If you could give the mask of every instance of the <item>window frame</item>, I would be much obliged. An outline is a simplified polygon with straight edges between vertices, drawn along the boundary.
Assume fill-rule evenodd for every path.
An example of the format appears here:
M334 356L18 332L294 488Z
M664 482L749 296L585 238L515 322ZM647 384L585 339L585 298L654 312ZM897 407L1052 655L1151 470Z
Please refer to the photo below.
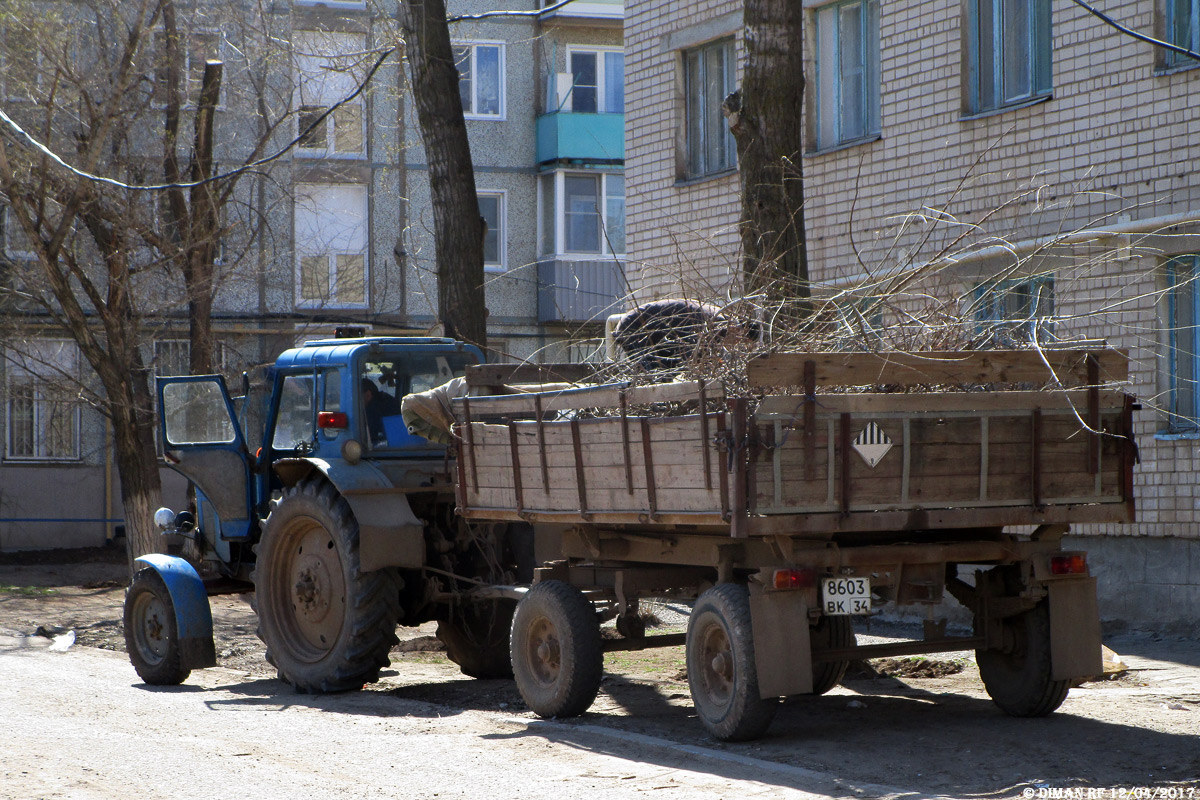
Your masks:
M839 148L880 138L882 128L882 53L878 29L882 3L878 0L842 0L813 8L811 20L814 32L814 91L816 95L812 129L815 152ZM845 78L842 68L843 43L847 40L842 29L841 10L851 6L861 6L861 24L857 36L862 58L859 65L862 77L863 89L858 110L864 120L862 133L845 134L844 91ZM833 65L826 65L823 58L823 45L827 32L821 22L822 15L831 12L835 30L831 33ZM833 117L832 138L828 141L821 136L828 116ZM826 72L832 72L832 98L822 89ZM874 7L875 31L871 31L871 6Z
M470 110L464 108L464 119L471 120L504 121L507 115L507 86L506 41L476 40L452 41L452 52L455 56L455 67L459 64L455 51L461 48L468 48L471 73L472 91L472 106ZM477 52L480 47L492 47L498 49L498 113L478 112L478 107ZM463 75L460 70L460 82Z
M371 208L370 187L365 184L353 183L298 183L293 186L294 195L292 217L294 264L294 302L297 309L315 310L326 309L369 309L371 305ZM362 190L362 224L365 229L362 234L362 249L355 251L327 246L318 250L306 246L300 240L297 223L299 198L307 196L305 187L315 187L319 190L340 188ZM338 298L337 285L338 255L353 256L362 255L363 301L342 302ZM325 257L328 295L325 299L312 299L304 296L303 278L304 258ZM347 238L353 238L354 233L347 233Z
M37 259L37 253L34 249L26 250L10 249L10 229L15 225L21 236L31 247L33 242L28 242L28 238L20 227L20 223L10 206L0 205L0 255L11 261L32 261Z
M1197 316L1200 306L1200 292L1196 282L1200 279L1200 254L1181 254L1167 258L1162 267L1166 288L1164 295L1166 316L1166 377L1166 395L1164 433L1200 435L1200 385L1191 388L1191 409L1180 410L1180 355L1189 358L1193 384L1200 384L1200 321ZM1192 351L1182 350L1180 339L1184 337L1184 329L1179 323L1180 288L1186 288L1192 324L1186 334ZM1186 266L1187 274L1183 281L1179 281L1177 269Z
M1200 0L1187 0L1191 6L1191 23L1187 41L1181 41L1175 38L1175 12L1180 0L1163 0L1162 12L1163 28L1163 41L1194 51L1200 51ZM1200 62L1183 54L1168 50L1162 48L1162 69L1168 71L1177 71L1200 67Z
M80 355L75 342L65 339L34 339L36 344L57 348L60 355L70 353L72 364L51 367L28 354L6 352L4 383L5 396L4 409L5 429L4 462L35 463L72 463L82 461L81 405L65 399L55 400L45 394L44 387L53 384L54 378L43 374L42 369L58 372L63 380L78 380ZM13 423L13 387L16 379L32 387L35 395L32 399L32 442L33 454L13 454ZM57 402L67 402L72 440L69 445L70 453L46 455L41 420L45 405ZM33 368L20 365L22 359L34 361Z
M498 202L498 239L497 244L498 262L487 262L485 253L484 268L486 272L502 272L507 270L507 190L481 188L476 191L477 198L495 198Z
M585 261L611 258L626 259L626 252L613 252L610 247L609 222L609 200L616 196L610 195L609 184L610 178L615 177L624 181L624 171L575 170L560 169L541 173L538 177L537 191L538 215L538 249L540 258L552 258L556 260L572 260ZM565 181L568 175L574 177L600 178L600 184L598 188L600 225L600 248L598 252L580 251L569 251L565 249L566 232ZM545 212L549 200L546 195L544 179L552 176L554 180L554 227L552 245L548 250L544 245L546 241L546 225ZM622 186L622 200L624 209L625 194Z
M576 113L623 114L625 109L624 79L621 82L621 107L618 111L607 108L607 92L610 81L605 54L622 54L622 76L624 76L624 48L611 46L568 44L566 50L566 58L567 74L572 75L572 83L567 102L561 110ZM595 112L580 111L574 108L575 88L574 72L572 61L575 54L591 54L596 56L597 87L597 107Z
M697 56L697 63L706 74L699 79L707 86L707 69L705 56L710 52L720 49L725 51L723 85L720 94L722 99L737 88L737 68L738 52L735 36L725 36L680 50L680 64L682 72L683 101L682 172L685 180L701 179L737 170L736 143L723 117L719 125L722 135L721 151L724 158L720 164L710 163L716 151L709 153L707 140L698 144L693 141L693 119L710 120L711 114L720 114L719 106L710 110L707 90L693 97L696 79L689 66L692 56ZM697 130L703 139L707 127L701 124ZM698 167L694 166L700 161L704 162Z
M1021 343L1046 342L1046 334L1052 334L1054 326L1056 294L1057 289L1054 273L1048 272L1041 274L1003 278L985 281L974 287L970 306L971 318L975 325L976 336L989 338L994 342L1000 337L1011 337L1013 331L1022 334ZM1032 304L1029 315L1023 316L1011 316L1003 304L1025 286L1029 287L1026 294ZM1038 313L1048 290L1050 308L1043 313Z
M966 8L968 37L969 115L984 115L1033 104L1051 97L1053 90L1053 20L1050 0L1024 0L1029 27L1028 37L1023 44L1028 83L1020 93L1012 94L1005 86L1005 56L1013 46L1006 36L1008 26L1004 24L1003 11L1004 0L968 0ZM989 46L992 61L984 71L981 28L983 21L981 9L986 3L993 38ZM985 76L989 79L991 98L985 98L983 93Z
M297 141L296 152L300 157L353 160L366 160L369 156L368 106L366 93L362 93L352 101L341 106L326 117L313 131L322 130L323 146L310 146L303 141ZM302 91L304 87L302 59L323 59L331 60L342 57L342 53L329 52L316 46L321 36L344 36L359 39L357 52L365 51L368 46L367 35L358 33L332 33L324 31L302 31L301 42L314 45L313 52L295 54L293 104L293 136L299 140L307 126L302 122L306 112L317 116L327 111L347 95L335 92L336 97L327 96L323 86L314 102L305 102ZM358 150L340 150L337 146L337 127L340 115L348 109L357 110L360 146ZM353 68L348 71L355 83L363 76L356 74L360 69Z

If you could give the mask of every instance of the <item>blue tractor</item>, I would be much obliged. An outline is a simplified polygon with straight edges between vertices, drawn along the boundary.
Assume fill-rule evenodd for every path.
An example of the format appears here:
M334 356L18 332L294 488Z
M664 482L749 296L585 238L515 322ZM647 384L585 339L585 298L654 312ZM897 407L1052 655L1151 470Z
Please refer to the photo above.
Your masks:
M242 396L234 401L220 375L159 378L160 435L167 462L195 485L195 507L178 513L162 508L155 519L165 532L190 538L200 555L199 569L183 557L144 555L127 593L125 615L127 650L138 675L149 684L179 684L195 669L216 665L209 594L254 591L260 634L280 678L304 693L352 690L376 680L397 640L396 626L439 620L438 636L465 674L476 677L509 676L508 632L519 583L529 582L533 567L532 531L524 525L472 524L455 517L454 460L446 445L409 432L400 413L401 398L445 384L483 360L479 349L447 338L357 338L315 341L287 351L255 379L245 376Z

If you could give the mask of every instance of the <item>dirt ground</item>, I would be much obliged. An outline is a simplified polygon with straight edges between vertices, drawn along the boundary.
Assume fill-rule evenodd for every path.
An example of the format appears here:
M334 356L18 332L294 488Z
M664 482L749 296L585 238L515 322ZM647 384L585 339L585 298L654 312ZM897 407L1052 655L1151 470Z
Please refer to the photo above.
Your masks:
M790 698L765 738L746 744L720 744L707 737L693 713L680 647L607 655L601 694L593 708L576 723L659 737L713 751L727 751L838 776L848 788L857 783L902 787L907 792L964 797L1038 796L1039 790L1072 787L1112 790L1164 787L1185 793L1157 795L1200 798L1200 641L1163 639L1149 634L1126 634L1107 642L1131 669L1118 678L1092 682L1075 689L1059 712L1045 719L1022 720L1006 717L988 700L969 652L926 658L886 659L855 665L842 685L823 697ZM123 553L109 549L48 554L0 554L0 634L30 636L75 633L75 646L123 651L122 608L126 571ZM451 713L473 710L532 718L511 681L471 681L446 659L430 625L398 630L402 640L380 682L365 689L435 704ZM212 597L218 664L252 678L270 678L248 596ZM859 631L859 642L919 637L914 629L877 622ZM681 618L666 608L660 615L675 627L656 631L680 630Z

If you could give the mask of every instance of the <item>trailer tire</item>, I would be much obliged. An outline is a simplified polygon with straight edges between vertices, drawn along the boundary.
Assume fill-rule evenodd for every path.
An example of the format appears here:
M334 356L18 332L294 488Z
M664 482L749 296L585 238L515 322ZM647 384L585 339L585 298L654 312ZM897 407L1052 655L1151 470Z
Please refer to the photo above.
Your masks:
M603 671L603 653L597 616L591 604L578 589L560 581L549 580L536 583L518 603L513 617L511 640L511 662L517 686L525 702L534 713L545 718L578 716L589 708L597 696Z
M697 600L690 616L686 639L686 667L693 702L699 718L711 735L722 741L743 741L756 738L766 731L774 716L778 705L778 698L760 698L752 632L749 596L746 587L733 584L721 584L705 591Z
M510 648L510 632L516 605L511 599L477 603L461 608L456 608L449 618L439 620L435 636L446 646L447 657L459 666L462 674L479 679L513 678Z
M1049 715L1063 703L1070 688L1070 680L1051 680L1051 648L1048 606L1044 600L1033 608L1006 621L1006 625L1010 626L1014 646L1011 652L992 650L976 650L976 658L980 675L986 690L996 705L1009 715L1017 717L1037 717Z
M333 485L320 476L305 479L288 489L267 519L261 541L256 547L257 560L253 574L258 621L258 635L267 647L266 660L276 668L280 678L302 692L335 692L362 688L365 683L377 681L381 669L389 664L388 651L399 642L394 630L399 616L399 593L393 570L385 569L362 573L359 564L359 527L348 504Z
M167 686L181 684L190 674L191 670L182 666L182 656L174 605L164 581L155 569L147 567L135 572L126 594L123 615L126 649L134 669L146 684Z
M856 645L851 617L823 615L810 630L810 638L814 654L820 650L849 648ZM839 684L844 677L849 665L850 661L813 663L813 695L823 695Z

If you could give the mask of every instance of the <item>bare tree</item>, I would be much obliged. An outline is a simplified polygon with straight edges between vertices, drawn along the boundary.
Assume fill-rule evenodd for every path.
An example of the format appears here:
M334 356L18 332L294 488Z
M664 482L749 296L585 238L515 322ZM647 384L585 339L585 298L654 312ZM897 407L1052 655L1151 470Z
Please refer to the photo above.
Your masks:
M213 371L212 309L221 281L239 267L237 258L227 258L218 273L216 256L224 208L234 202L239 173L215 177L215 120L220 88L221 64L204 64L176 16L175 0L87 0L59 10L60 20L47 15L44 3L12 8L2 20L9 34L5 51L9 85L21 74L25 91L0 139L0 200L25 239L32 259L10 263L11 277L2 290L23 312L16 320L60 329L74 341L99 385L92 402L110 420L131 557L162 548L151 520L161 495L155 440L148 343L153 326L179 308L179 294L185 297L191 333L191 371ZM265 80L249 81L261 117L251 141L240 143L241 164L257 160L291 110L290 97L264 98ZM191 122L191 148L180 157L180 141ZM23 56L10 45L16 36L23 37ZM137 190L155 182L167 185L156 192ZM149 154L162 152L159 169ZM25 70L11 69L23 57Z

